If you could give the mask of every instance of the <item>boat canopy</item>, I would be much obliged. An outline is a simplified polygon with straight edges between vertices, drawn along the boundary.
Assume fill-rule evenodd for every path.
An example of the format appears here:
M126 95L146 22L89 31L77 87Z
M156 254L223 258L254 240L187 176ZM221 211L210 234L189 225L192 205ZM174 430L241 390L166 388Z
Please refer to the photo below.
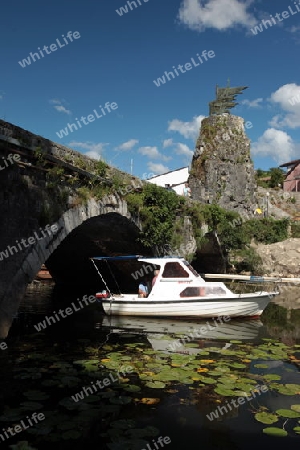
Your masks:
M126 255L124 256L112 256L114 257L108 256L92 257L89 259L98 260L109 260L111 261L126 260L138 259L142 256L140 255Z
M184 261L186 260L182 257L174 256L154 257L142 257L142 256L137 259L142 262L146 262L157 265L163 265L167 263L168 262L180 261Z

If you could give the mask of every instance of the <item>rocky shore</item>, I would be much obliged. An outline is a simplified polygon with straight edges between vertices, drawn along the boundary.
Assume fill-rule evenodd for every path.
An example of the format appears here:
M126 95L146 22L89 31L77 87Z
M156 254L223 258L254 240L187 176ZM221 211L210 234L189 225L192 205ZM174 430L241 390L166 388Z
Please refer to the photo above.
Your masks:
M280 277L287 277L296 278L300 277L300 238L289 238L287 240L268 245L262 244L253 245L263 262L264 274L269 276Z

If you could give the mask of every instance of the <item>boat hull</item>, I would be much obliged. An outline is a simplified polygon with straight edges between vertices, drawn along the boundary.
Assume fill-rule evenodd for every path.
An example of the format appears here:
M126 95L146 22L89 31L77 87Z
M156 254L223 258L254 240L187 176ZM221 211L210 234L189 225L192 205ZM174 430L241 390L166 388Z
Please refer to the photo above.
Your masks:
M258 294L242 294L238 296L219 298L221 297L209 298L210 299L199 298L184 300L169 300L165 299L157 300L153 300L138 298L133 295L125 295L121 297L113 297L110 299L104 299L101 301L105 313L109 315L113 315L159 317L192 317L206 318L222 316L237 317L256 317L260 316L275 294L266 292Z

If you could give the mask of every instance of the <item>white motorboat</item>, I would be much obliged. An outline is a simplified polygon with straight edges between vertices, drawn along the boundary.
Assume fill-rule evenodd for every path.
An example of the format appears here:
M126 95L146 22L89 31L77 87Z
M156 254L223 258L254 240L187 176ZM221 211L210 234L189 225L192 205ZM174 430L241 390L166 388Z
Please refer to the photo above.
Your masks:
M158 257L121 256L119 257L97 257L91 258L106 288L105 292L97 293L96 296L101 302L105 313L109 315L136 316L159 317L193 318L229 317L259 317L277 292L270 292L264 291L242 294L233 293L223 282L206 282L184 258L176 257ZM112 293L107 286L94 261L97 260L120 261L134 258L142 264L140 274L148 273L145 267L159 268L159 272L154 285L146 298L140 298L138 294L130 293L117 295Z

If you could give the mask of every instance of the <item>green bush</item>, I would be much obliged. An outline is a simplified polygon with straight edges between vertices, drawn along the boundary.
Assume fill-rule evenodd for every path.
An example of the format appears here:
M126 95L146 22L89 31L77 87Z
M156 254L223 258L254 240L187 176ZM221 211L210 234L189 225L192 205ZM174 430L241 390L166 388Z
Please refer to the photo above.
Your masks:
M138 214L143 206L143 198L141 194L135 193L129 193L125 198L125 199L127 203L129 212L132 214Z
M238 272L242 272L244 271L249 272L254 275L263 275L262 259L252 247L239 250L235 252L235 256L239 259L233 262Z
M288 219L276 220L272 218L265 218L261 219L252 219L244 223L242 229L246 236L251 239L252 237L256 242L260 242L265 244L269 244L282 241L288 238L288 229L289 221Z
M108 166L104 161L100 160L99 160L96 165L96 167L95 171L96 175L101 176L99 177L104 177L106 173Z
M300 238L300 223L292 223L291 226L291 237L296 238Z

